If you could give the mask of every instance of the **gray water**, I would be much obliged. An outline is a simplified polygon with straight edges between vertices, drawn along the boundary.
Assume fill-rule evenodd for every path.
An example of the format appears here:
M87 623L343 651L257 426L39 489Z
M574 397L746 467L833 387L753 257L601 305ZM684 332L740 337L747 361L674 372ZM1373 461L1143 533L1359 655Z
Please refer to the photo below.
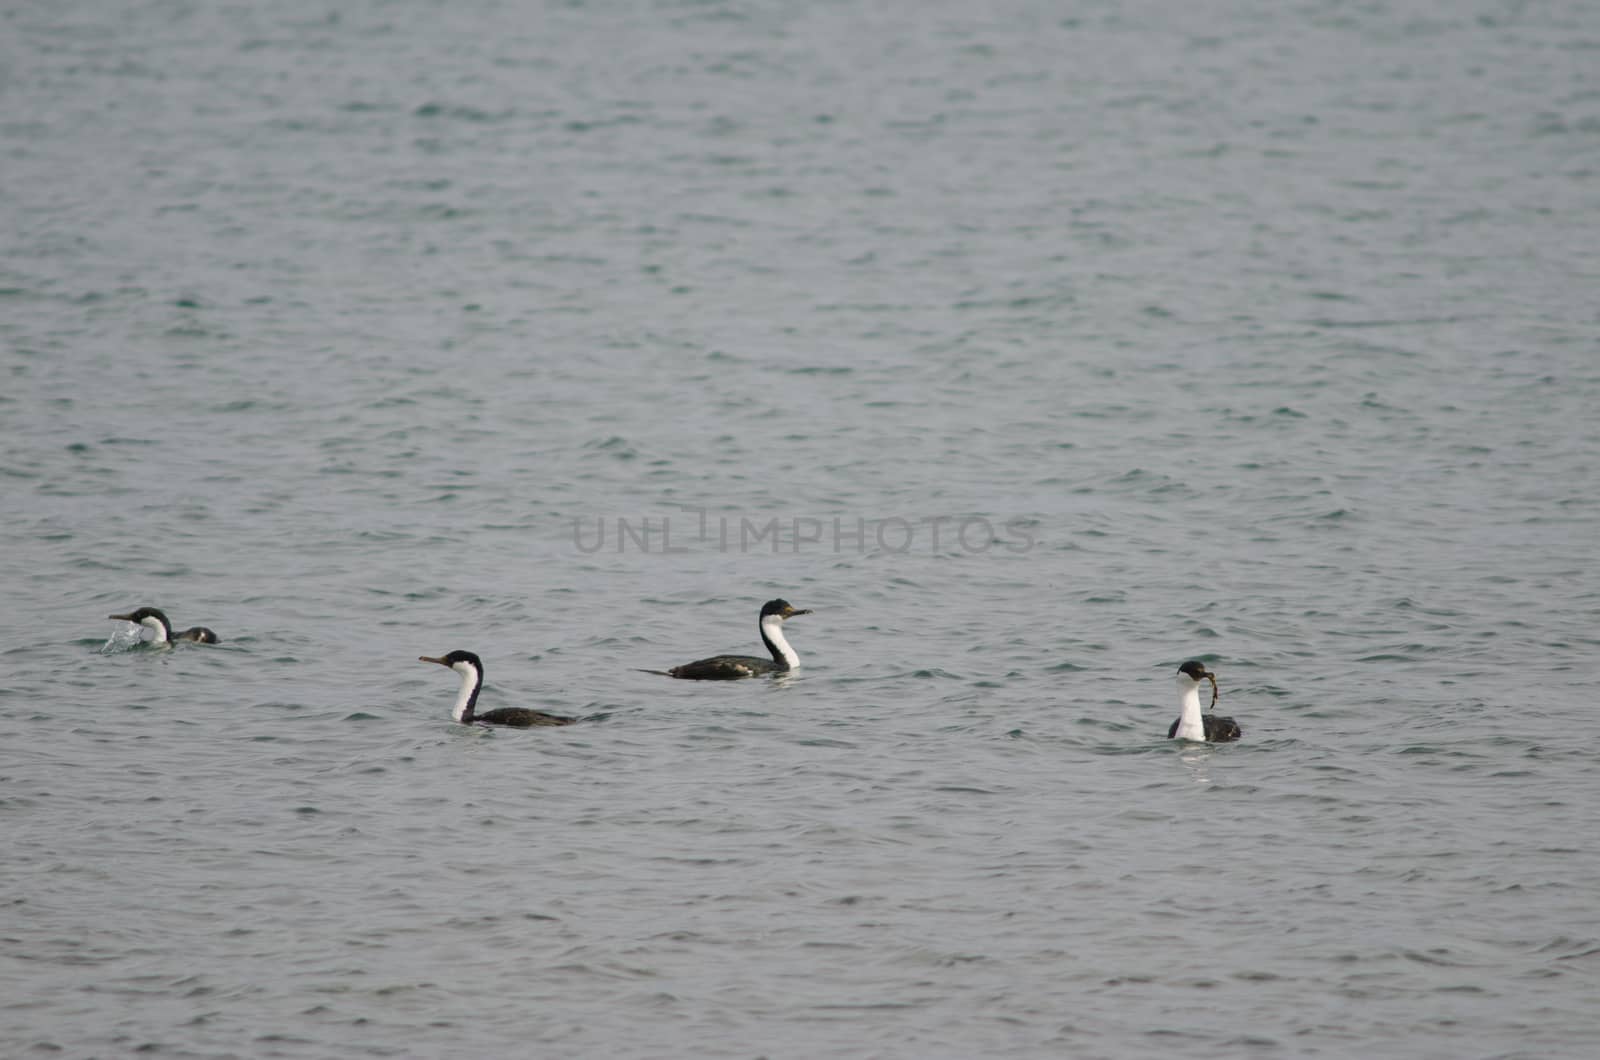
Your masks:
M10 5L0 16L0 589L1 1051L10 1056L425 1057L1590 1057L1600 1046L1596 727L1600 413L1600 10L1585 2L1200 3L284 3L107 2ZM756 610L775 596L815 611L788 624L804 665L789 678L708 686L641 673L720 651L758 652ZM483 708L521 704L585 719L565 729L498 731L452 724L453 674L414 661L458 647L485 657ZM1231 746L1174 746L1175 666L1205 659L1245 737ZM147 603L222 633L221 646L138 647L109 615Z

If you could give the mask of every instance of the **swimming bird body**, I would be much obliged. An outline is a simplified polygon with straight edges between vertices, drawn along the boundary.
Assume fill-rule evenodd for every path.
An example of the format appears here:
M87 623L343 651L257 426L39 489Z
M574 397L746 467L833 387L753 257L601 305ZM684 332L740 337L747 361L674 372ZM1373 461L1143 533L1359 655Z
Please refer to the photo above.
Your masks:
M724 655L706 658L658 672L677 678L696 680L729 680L789 672L799 667L799 658L784 636L782 627L787 618L812 613L808 610L795 609L786 600L776 599L766 603L760 612L759 629L762 640L771 655L771 659L752 656Z
M1180 666L1177 678L1180 700L1180 716L1169 729L1167 737L1200 742L1225 742L1239 739L1243 732L1233 718L1203 713L1200 705L1199 684L1201 680L1210 680L1213 692L1213 707L1217 697L1215 676L1198 661L1189 661Z
M471 651L455 650L442 657L419 657L419 661L434 663L448 667L461 675L462 680L452 712L453 720L468 725L476 723L514 727L550 726L572 724L576 719L518 707L498 708L481 714L476 712L476 702L483 683L484 669L480 658Z
M208 628L196 626L175 633L166 615L158 609L151 607L141 607L129 613L109 615L108 619L129 622L154 632L148 643L165 644L175 641L189 641L199 643L215 644L221 642L216 633Z

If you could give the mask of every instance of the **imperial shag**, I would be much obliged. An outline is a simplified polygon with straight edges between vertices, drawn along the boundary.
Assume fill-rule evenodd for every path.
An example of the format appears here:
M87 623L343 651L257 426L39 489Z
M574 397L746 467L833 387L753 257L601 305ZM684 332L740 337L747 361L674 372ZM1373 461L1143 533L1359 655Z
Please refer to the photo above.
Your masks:
M699 660L678 666L666 671L652 671L677 678L699 680L727 680L789 672L799 667L799 657L783 635L783 623L790 618L812 612L796 609L783 599L776 599L766 603L760 611L759 628L762 641L771 655L770 659L752 656L722 655Z
M1169 729L1168 737L1193 741L1224 742L1238 740L1243 733L1233 718L1202 713L1199 695L1199 683L1203 680L1210 680L1213 694L1211 704L1214 708L1218 696L1216 677L1198 661L1188 661L1178 668L1177 682L1180 698L1180 716Z
M175 641L187 641L210 644L220 643L220 639L215 632L205 627L195 626L175 633L166 615L158 609L151 607L141 607L129 613L109 615L108 619L129 622L154 631L149 643L156 644L165 644Z
M442 657L419 657L419 661L434 663L448 667L461 675L462 680L452 712L455 721L468 725L476 723L517 727L551 726L571 724L578 719L548 714L526 708L511 707L499 708L480 714L474 708L483 683L484 669L480 657L469 651L455 650Z

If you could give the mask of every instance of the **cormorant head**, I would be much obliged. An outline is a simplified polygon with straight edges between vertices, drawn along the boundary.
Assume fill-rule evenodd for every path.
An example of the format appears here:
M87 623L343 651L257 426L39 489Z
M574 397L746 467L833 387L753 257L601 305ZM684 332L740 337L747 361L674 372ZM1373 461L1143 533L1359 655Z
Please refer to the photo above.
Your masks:
M141 625L147 619L154 619L170 629L170 622L161 610L151 607L141 607L127 614L114 614L107 617L110 619L130 622Z
M775 599L766 603L762 608L760 616L762 620L775 616L781 619L812 613L810 610L796 609L783 599Z
M1178 669L1178 681L1180 689L1186 693L1189 687L1196 685L1202 680L1210 680L1213 692L1211 705L1215 706L1219 694L1215 674L1207 670L1203 664L1197 660L1192 660L1184 663Z
M107 616L111 619L130 622L154 631L153 643L169 643L173 638L173 632L170 622L162 611L151 607L141 607L127 614Z
M419 657L419 661L439 664L460 672L462 665L469 666L478 673L481 679L483 672L483 666L479 657L473 652L462 650L454 650L441 657Z

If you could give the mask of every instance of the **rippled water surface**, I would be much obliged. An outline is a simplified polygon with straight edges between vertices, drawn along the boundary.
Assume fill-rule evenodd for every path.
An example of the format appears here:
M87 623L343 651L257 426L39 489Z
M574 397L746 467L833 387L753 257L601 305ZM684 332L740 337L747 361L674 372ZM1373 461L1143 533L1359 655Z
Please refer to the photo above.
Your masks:
M17 6L0 14L0 520L0 822L0 1048L6 1055L792 1057L1591 1056L1600 1040L1596 726L1600 414L1600 15L1590 3L663 3L218 5L131 1ZM814 611L788 624L804 666L784 679L703 685L642 673L720 651L757 652L756 611L777 596ZM484 708L520 704L584 719L559 730L488 730L450 722L454 675L414 660L458 647L485 658ZM1211 665L1244 740L1207 748L1168 743L1178 662ZM148 603L225 642L153 650L104 617Z

